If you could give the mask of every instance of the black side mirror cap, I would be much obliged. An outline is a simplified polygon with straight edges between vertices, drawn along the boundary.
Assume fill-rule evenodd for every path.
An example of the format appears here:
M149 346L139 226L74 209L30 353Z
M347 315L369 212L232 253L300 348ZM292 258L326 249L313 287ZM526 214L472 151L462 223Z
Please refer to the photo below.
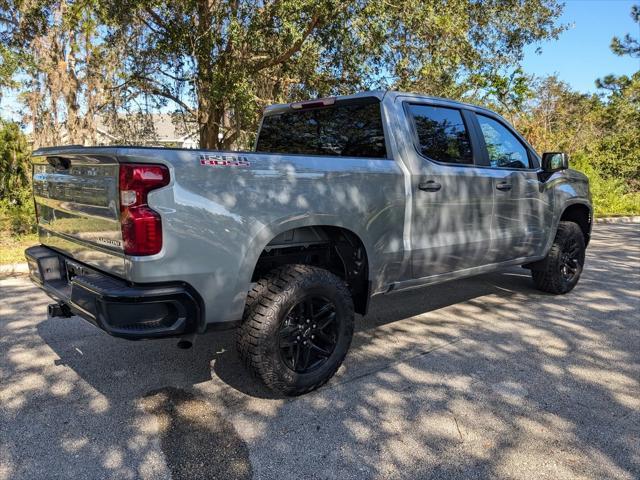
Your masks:
M552 173L569 168L569 163L568 154L561 152L545 152L542 156L542 168L545 173Z

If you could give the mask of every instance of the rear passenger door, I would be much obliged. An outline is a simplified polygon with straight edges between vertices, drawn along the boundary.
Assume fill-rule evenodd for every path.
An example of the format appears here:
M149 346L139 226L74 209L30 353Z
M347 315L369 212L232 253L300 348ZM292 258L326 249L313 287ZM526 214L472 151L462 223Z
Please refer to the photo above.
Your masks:
M492 221L492 241L487 263L500 262L537 255L546 238L545 227L550 220L553 198L539 180L537 160L534 154L512 129L497 116L477 112L474 116L483 146L483 152L486 156L483 161L492 172L494 180L494 211Z
M403 107L409 130L407 137L413 141L413 145L405 145L405 155L409 157L413 166L412 181L411 263L414 278L428 277L474 267L485 264L491 244L491 225L494 183L491 172L476 165L481 147L473 133L474 126L472 114L458 105L435 101L411 101L404 102Z

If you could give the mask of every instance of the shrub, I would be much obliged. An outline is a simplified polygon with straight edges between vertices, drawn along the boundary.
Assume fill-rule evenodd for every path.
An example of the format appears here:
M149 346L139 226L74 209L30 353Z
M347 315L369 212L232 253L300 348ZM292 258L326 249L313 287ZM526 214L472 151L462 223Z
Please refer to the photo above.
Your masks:
M608 177L603 175L594 165L596 162L584 155L576 155L571 160L571 167L582 172L589 177L591 191L595 216L599 217L621 215L636 215L640 214L640 192L635 191L631 191L628 182L620 178Z

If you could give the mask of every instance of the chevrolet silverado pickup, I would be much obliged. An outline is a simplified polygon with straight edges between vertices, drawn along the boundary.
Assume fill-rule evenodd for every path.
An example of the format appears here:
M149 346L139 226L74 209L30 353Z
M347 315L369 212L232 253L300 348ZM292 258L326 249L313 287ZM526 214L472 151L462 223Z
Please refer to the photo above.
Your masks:
M49 316L80 316L112 335L133 340L175 336L183 347L211 327L236 326L238 350L246 366L271 389L289 396L311 391L330 379L344 360L353 335L355 313L365 315L370 298L520 265L531 270L534 286L545 292L562 295L573 289L581 275L592 226L592 209L587 177L569 168L565 153L549 152L540 156L504 118L484 108L443 99L398 92L364 92L358 94L270 106L265 110L252 152L232 152L124 146L43 148L33 153L33 186L41 245L26 250L32 280L56 301L49 306Z

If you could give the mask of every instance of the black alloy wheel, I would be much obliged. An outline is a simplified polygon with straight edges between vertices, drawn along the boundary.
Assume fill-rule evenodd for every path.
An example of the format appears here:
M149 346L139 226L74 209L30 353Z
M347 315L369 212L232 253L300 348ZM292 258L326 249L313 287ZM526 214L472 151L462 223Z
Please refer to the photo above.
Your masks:
M565 294L572 290L578 282L585 262L585 238L581 229L576 223L565 221L560 221L558 227L554 241L545 259L537 263L532 269L532 277L536 288L542 291L554 294Z
M315 266L292 264L276 268L257 281L248 294L242 323L237 330L237 346L240 357L249 370L259 378L274 392L286 395L300 395L311 391L326 383L336 372L344 360L350 345L354 328L354 309L351 291L343 280L327 270Z
M339 328L335 305L325 297L311 295L303 299L292 308L283 320L279 332L279 342L280 354L285 365L297 373L305 374L312 372L325 364L333 352L337 344Z
M563 278L567 282L572 282L574 278L577 274L580 267L581 258L581 246L575 237L570 240L570 242L565 245L560 256L560 272Z

